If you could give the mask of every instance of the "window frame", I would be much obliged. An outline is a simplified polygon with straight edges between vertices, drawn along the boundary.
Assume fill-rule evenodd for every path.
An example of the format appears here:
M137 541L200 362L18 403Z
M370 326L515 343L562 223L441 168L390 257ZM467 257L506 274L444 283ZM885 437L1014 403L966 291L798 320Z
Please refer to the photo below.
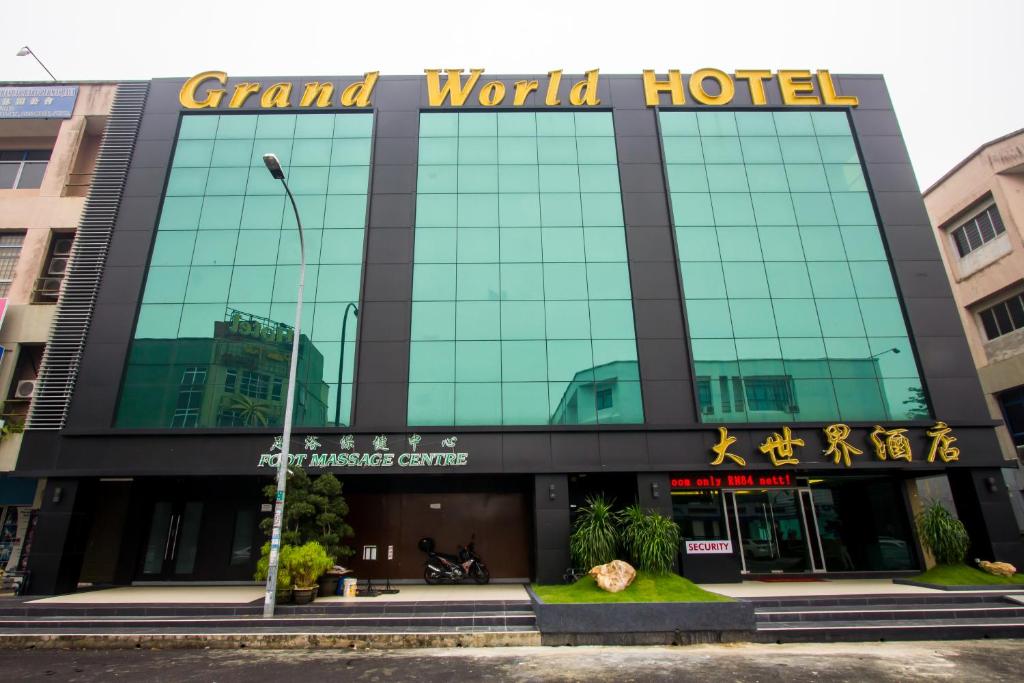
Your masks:
M1005 223L1002 218L997 204L992 196L988 195L976 202L955 220L949 223L952 227L947 227L945 231L949 240L959 259L963 259L976 252L1006 233ZM988 225L992 234L986 240L985 233L978 219L983 216L988 217ZM969 228L973 228L980 242L976 247L971 245L971 234Z
M982 333L985 342L991 342L1018 330L1024 329L1024 290L1018 287L1014 292L991 304L977 310L975 315L978 326ZM998 314L1002 312L1009 323L1009 329L1003 330L1003 325ZM998 334L991 335L991 327L994 327ZM1019 304L1016 308L1011 306L1011 302Z
M15 173L14 179L11 187L0 187L0 190L5 189L13 190L24 189L39 189L45 176L46 169L52 156L52 149L15 149L11 150L0 150L0 152L7 153L20 153L22 158L15 160L0 160L0 165L17 165L17 169ZM36 165L41 164L44 166L43 173L40 177L40 184L33 187L21 187L20 183L23 178L25 167L30 164ZM32 159L28 159L29 155L34 152L48 152L46 160Z
M26 236L26 231L22 230L15 230L13 231L0 231L0 238L10 236L19 236L20 240L15 249L15 245L0 244L0 264L6 259L5 255L10 251L14 251L13 259L11 263L9 277L0 276L0 297L9 297L10 288L14 281L17 274L17 269ZM0 265L0 274L5 269Z

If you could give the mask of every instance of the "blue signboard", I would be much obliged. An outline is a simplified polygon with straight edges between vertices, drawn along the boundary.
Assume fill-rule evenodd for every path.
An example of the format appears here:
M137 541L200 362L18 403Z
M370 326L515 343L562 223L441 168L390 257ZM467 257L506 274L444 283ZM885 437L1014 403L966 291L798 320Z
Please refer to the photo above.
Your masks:
M14 86L12 87L0 87L0 119L25 118L71 118L79 90L78 86Z

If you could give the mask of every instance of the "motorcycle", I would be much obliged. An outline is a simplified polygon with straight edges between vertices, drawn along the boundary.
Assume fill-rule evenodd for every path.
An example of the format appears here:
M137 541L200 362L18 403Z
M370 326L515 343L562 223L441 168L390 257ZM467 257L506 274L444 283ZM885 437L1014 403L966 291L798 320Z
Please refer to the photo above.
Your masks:
M487 584L490 579L489 571L484 563L475 551L475 543L472 539L466 546L459 546L457 555L436 552L434 539L425 536L418 543L418 548L428 556L424 566L424 578L427 584L435 585L443 581L454 583L459 583L466 578L471 578L478 584Z

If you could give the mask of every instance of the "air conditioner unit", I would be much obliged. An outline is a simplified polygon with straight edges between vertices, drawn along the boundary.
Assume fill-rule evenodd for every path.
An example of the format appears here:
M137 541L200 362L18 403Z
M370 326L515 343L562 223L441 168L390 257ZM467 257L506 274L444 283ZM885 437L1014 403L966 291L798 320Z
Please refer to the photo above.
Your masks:
M31 380L22 380L18 382L15 392L15 397L19 399L31 399L35 394L37 380L33 379Z
M53 257L50 262L47 273L49 275L63 275L67 268L69 257Z

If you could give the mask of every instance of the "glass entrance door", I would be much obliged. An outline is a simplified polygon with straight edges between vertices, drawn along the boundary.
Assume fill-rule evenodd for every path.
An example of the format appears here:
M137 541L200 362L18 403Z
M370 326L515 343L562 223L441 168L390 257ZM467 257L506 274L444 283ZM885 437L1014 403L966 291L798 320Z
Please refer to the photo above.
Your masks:
M800 489L764 489L745 491L731 491L729 497L740 546L744 573L796 573L824 571L816 529L812 519L813 509L805 510L805 497Z
M204 503L196 501L174 501L162 500L154 503L147 540L142 561L142 577L147 580L168 579L186 579L191 577L194 572Z

